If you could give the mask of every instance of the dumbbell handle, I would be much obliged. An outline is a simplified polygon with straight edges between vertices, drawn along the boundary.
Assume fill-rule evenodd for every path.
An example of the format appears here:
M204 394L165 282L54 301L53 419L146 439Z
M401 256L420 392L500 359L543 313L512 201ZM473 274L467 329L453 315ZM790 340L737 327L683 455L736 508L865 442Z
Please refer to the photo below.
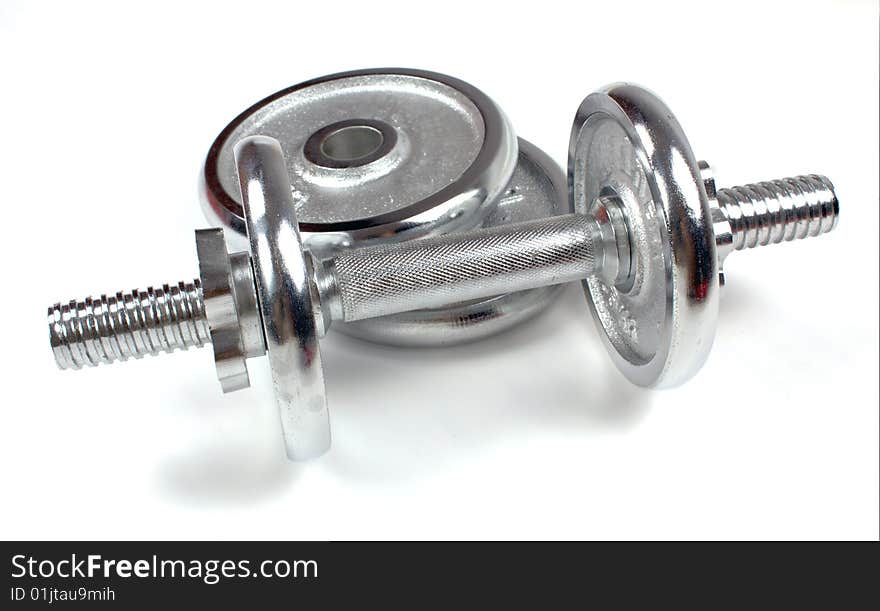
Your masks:
M596 221L580 213L560 216L447 236L349 250L316 264L316 280L323 308L329 308L331 319L349 322L419 309L434 308L465 301L581 279L599 271L605 253L598 251L601 241Z

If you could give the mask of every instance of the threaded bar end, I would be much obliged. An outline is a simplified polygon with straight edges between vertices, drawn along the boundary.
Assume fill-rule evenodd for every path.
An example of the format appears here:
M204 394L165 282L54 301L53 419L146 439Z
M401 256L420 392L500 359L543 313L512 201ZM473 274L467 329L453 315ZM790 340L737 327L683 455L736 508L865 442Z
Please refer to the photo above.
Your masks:
M210 338L200 281L196 279L191 282L133 291L79 301L73 300L65 305L58 303L48 309L48 322L51 346L59 369L73 369L135 358L192 347L200 347L210 342Z
M718 203L729 223L732 231L734 249L739 250L816 236L830 231L837 225L839 205L832 183L826 177L818 175L804 175L718 190L717 195Z

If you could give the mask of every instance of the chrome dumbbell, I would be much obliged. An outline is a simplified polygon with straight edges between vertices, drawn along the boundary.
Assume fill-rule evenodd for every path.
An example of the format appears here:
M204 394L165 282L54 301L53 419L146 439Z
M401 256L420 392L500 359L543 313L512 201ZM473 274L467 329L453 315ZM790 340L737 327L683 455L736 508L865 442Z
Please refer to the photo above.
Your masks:
M295 460L319 455L330 446L329 424L318 339L334 320L348 322L582 279L594 315L617 367L634 383L655 388L684 382L704 363L713 342L723 259L734 250L818 235L831 230L837 222L838 203L831 183L824 176L802 176L717 191L704 163L698 162L673 114L656 96L637 86L621 83L585 98L576 115L569 147L569 190L575 212L550 218L420 240L348 250L324 259L302 248L288 174L280 145L270 137L247 137L234 148L251 253L227 254L221 229L197 231L201 278L193 283L55 306L49 312L50 336L57 363L63 368L95 364L206 343L210 337L224 391L247 386L246 357L268 354L289 456Z

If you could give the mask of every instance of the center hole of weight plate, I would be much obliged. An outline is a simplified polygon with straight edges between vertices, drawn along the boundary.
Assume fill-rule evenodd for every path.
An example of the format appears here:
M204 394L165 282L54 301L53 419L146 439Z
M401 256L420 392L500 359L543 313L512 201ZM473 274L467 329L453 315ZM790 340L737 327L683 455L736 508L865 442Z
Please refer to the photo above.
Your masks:
M341 128L327 136L321 144L321 152L329 158L342 162L354 161L368 156L380 148L384 139L380 131L372 127L362 125Z
M304 148L305 157L314 164L324 167L338 169L357 167L373 162L390 152L397 140L396 131L389 125L381 121L364 119L342 121L325 126L311 135Z

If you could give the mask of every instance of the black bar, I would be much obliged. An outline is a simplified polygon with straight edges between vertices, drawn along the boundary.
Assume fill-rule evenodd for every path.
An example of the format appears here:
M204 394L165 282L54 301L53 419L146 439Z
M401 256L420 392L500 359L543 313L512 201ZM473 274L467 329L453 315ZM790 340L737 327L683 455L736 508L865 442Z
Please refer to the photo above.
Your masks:
M3 542L3 609L89 607L136 609L166 605L249 609L277 601L292 609L304 603L332 609L347 601L363 606L392 605L415 609L428 607L471 608L479 599L496 605L507 599L541 609L695 604L703 608L735 605L742 609L767 606L790 607L797 599L828 608L873 608L867 601L877 601L878 549L874 544L544 543L342 543L290 542ZM86 600L64 600L73 594Z

